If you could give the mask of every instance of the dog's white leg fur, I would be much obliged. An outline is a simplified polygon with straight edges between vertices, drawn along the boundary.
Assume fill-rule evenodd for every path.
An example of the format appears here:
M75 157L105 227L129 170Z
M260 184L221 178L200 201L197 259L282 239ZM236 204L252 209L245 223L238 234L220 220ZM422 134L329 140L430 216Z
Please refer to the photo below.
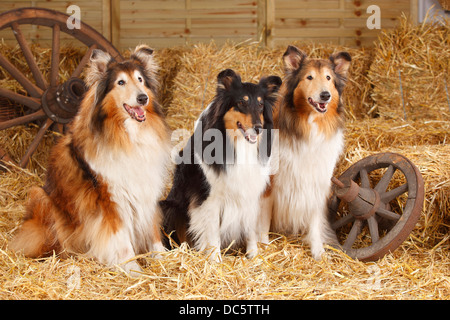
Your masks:
M141 272L142 270L135 260L132 260L135 256L132 243L129 236L124 228L119 229L118 231L112 234L106 234L105 229L103 228L95 228L101 226L103 219L99 218L92 222L90 237L93 239L87 239L91 246L87 254L87 256L91 257L104 264L110 266L114 266L119 265L122 269L128 273L131 273L132 271Z
M319 260L324 252L323 246L325 242L324 235L325 231L324 230L324 214L323 209L311 215L309 223L309 229L307 233L306 238L309 244L311 249L311 253L314 259Z
M269 244L269 234L272 216L273 204L273 195L271 194L266 197L261 196L260 207L260 215L258 221L257 220L258 228L257 227L258 232L259 242L265 244Z
M246 254L247 258L251 259L255 257L258 253L258 248L257 244L258 240L258 236L256 232L252 230L248 233L246 241Z
M161 241L153 243L152 242L150 249L151 247L151 251L154 252L154 255L158 256L158 253L166 252L166 248L164 246Z
M151 257L155 259L162 259L163 257L164 256L160 254L167 251L167 250L164 246L161 241L157 241L159 242L150 243L149 248L151 249L149 250L151 253Z
M220 232L220 212L221 210L220 205L212 196L203 202L201 206L190 210L190 226L188 232L192 234L195 239L196 247L199 251L206 251L210 256L210 260L216 262L221 262L220 245L221 245Z

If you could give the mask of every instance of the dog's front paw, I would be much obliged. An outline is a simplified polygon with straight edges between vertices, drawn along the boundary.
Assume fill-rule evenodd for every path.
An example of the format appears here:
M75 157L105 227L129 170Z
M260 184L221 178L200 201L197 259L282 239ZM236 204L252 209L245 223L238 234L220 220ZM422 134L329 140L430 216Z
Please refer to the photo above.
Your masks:
M138 277L142 275L143 271L139 265L135 260L131 261L130 261L121 266L122 270L132 277Z
M222 262L222 258L220 250L218 248L214 248L210 250L209 255L209 261L212 262L216 263L220 263Z
M246 256L248 259L252 259L258 255L259 251L258 247L256 242L249 242L247 245Z
M320 261L322 258L322 257L325 252L323 245L319 245L321 246L312 246L311 251L312 256L316 261Z
M155 243L153 246L153 251L151 255L152 258L157 259L162 259L163 257L162 253L166 252L167 250L162 244L160 241L159 243Z

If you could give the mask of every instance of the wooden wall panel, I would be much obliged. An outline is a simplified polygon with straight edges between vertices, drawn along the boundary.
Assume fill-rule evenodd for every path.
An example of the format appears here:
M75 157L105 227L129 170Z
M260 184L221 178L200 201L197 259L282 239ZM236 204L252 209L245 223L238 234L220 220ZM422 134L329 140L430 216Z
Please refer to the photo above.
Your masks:
M370 14L366 13L367 7L372 4L379 5L381 12L381 28L394 28L402 12L417 19L417 0L229 0L79 0L75 1L59 0L39 0L35 1L23 0L0 0L0 12L21 7L32 6L49 8L64 12L70 4L75 4L80 7L82 21L92 26L120 49L129 49L140 43L146 43L156 48L177 46L201 42L208 42L213 39L220 44L230 39L236 42L245 40L260 41L262 45L270 46L285 45L294 41L315 41L336 43L348 46L368 46L377 36L380 30L369 30L365 24ZM52 34L47 28L23 27L23 31L33 41L47 41ZM0 38L7 42L16 40L10 30L0 31Z
M284 45L296 40L303 41L311 41L330 42L354 47L371 45L381 30L376 29L370 30L365 23L371 14L366 12L369 5L375 4L380 7L381 19L381 28L394 28L401 14L411 15L413 19L417 19L415 9L418 1L404 0L379 0L375 1L365 0L319 0L315 1L311 0L296 1L282 0L275 0L275 18L273 32L273 45Z
M65 13L66 13L69 6L74 4L80 7L81 20L89 25L104 35L108 36L108 31L102 21L107 20L109 4L109 0L78 0L74 1L60 0L30 1L23 0L7 1L1 0L0 5L0 12L1 12L24 7L37 7L51 9ZM49 45L52 37L52 32L51 28L38 26L24 25L20 27L24 34L31 43L38 42L43 45ZM4 42L16 44L16 40L10 28L4 30L0 30L0 37ZM63 44L72 43L75 45L79 45L79 43L71 37L62 33L61 36L61 40Z
M225 42L228 38L236 41L250 39L256 40L257 34L257 2L246 0L180 0L164 1L158 0L136 1L120 0L120 47L128 48L135 43L145 42L152 46L156 47L169 44L178 45L209 41L213 39L219 43Z

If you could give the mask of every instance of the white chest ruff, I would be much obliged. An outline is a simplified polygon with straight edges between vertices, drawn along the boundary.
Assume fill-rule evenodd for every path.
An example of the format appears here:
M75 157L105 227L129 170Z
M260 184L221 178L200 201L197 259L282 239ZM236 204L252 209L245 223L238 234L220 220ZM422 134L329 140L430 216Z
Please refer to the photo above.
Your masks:
M145 132L141 132L139 138L140 144L135 144L130 152L121 151L115 152L105 149L99 149L98 156L94 159L88 159L89 164L94 172L102 177L107 184L111 199L115 203L123 225L124 231L135 246L140 247L149 232L148 226L154 221L156 205L162 193L167 168L168 148L151 130Z
M330 190L333 171L343 148L343 132L340 128L333 137L328 139L322 134L318 132L314 123L309 139L287 141L280 138L279 145L279 168L275 177L273 193L274 199L274 206L272 224L275 231L291 233L296 234L307 229L312 215L324 215L326 211L326 203Z
M217 217L211 217L216 220L219 225L219 232L222 245L228 245L233 240L239 241L242 236L251 232L255 232L256 223L258 218L260 197L266 186L269 180L269 165L262 165L258 162L256 146L248 143L242 139L236 145L236 163L233 165L227 165L226 171L218 174L205 164L201 164L202 169L211 187L209 196L202 204L199 208L191 209L191 231L195 234L213 231L211 230L202 230L203 226L201 220L209 219L210 215L217 215Z

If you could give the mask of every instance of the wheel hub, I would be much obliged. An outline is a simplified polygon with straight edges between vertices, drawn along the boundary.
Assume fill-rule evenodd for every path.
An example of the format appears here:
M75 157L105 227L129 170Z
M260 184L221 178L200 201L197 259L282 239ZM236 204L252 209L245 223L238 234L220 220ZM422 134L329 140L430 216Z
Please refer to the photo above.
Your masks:
M361 187L350 178L339 180L334 177L333 176L332 181L337 187L336 191L336 195L339 199L343 200L349 204L350 213L357 219L362 220L366 220L375 214L380 205L386 206L381 200L379 193L375 189L365 188Z
M84 81L78 78L70 78L68 81L55 87L49 87L44 93L41 100L42 102L42 107L47 116L54 121L61 124L65 124L71 121L76 114L86 91L86 87Z

